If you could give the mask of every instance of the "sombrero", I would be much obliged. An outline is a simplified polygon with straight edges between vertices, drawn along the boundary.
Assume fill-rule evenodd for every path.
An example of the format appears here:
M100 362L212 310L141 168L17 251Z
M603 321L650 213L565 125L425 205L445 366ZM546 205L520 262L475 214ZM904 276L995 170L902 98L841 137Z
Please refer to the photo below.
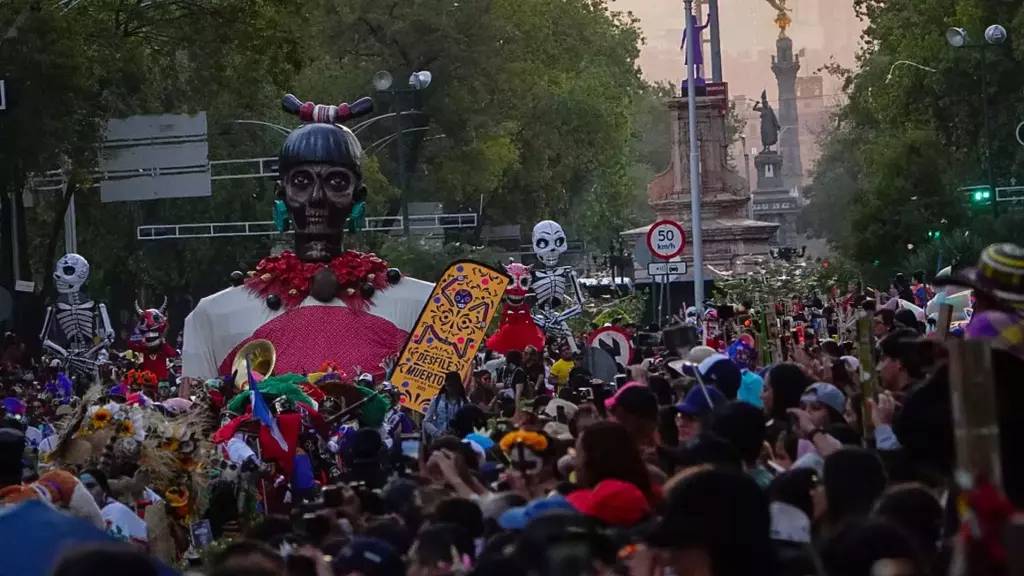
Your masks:
M976 266L964 269L947 277L937 277L933 283L938 286L948 285L968 287L978 292L989 296L1015 308L1024 310L1024 248L1010 243L991 244L983 250Z

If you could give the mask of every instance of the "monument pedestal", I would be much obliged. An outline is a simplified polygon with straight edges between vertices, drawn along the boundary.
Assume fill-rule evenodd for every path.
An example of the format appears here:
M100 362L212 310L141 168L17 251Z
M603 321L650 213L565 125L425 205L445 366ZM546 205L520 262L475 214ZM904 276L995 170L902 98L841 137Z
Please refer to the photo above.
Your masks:
M801 202L797 188L786 186L783 168L784 162L783 156L778 151L768 150L757 154L754 161L757 173L757 186L753 193L753 216L758 219L779 224L778 231L771 244L781 246L794 246L801 240L797 232L796 221L801 208Z
M775 236L779 224L754 220L748 218L748 204L750 200L747 183L728 162L727 152L729 144L726 134L725 121L729 103L726 85L708 83L705 95L696 96L697 128L700 145L701 208L704 269L704 279L710 280L743 267L746 257L768 255L769 240ZM678 221L691 237L691 196L689 171L688 102L686 97L675 97L667 102L672 124L671 166L648 184L648 201L659 219L667 218ZM644 240L650 225L623 232L622 236L634 243L635 283L642 284L651 282L646 267L651 258ZM670 281L691 283L687 302L692 304L692 271L684 276L675 276ZM692 264L692 243L688 240L685 252L678 259Z

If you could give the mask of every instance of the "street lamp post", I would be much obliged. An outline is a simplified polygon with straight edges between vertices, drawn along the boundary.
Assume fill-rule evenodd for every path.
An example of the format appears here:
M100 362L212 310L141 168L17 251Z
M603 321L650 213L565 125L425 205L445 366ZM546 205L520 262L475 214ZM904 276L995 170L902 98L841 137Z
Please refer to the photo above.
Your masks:
M693 255L694 304L699 318L703 317L704 286L703 282L703 258L701 212L701 184L699 148L697 133L696 99L697 95L694 66L696 53L699 48L696 44L696 37L693 22L693 0L685 0L685 9L687 64L688 137L689 145L689 178L691 197L691 240Z
M990 118L988 88L988 79L986 53L987 48L1004 44L1007 38L1007 32L1005 28L997 23L986 28L984 35L984 42L971 42L966 30L957 27L949 28L946 32L947 43L954 48L980 48L981 61L983 119L983 136L985 143L985 167L988 186L993 190L995 186L991 153ZM993 215L998 217L998 198L993 197L992 202Z
M386 93L391 96L395 115L395 138L397 150L396 157L401 206L403 236L409 237L410 233L407 168L406 170L402 120L401 98L404 94L416 92L427 88L431 84L432 76L429 71L420 71L412 73L409 78L409 88L392 88L393 79L391 74L386 71L378 71L373 78L373 84L378 93Z

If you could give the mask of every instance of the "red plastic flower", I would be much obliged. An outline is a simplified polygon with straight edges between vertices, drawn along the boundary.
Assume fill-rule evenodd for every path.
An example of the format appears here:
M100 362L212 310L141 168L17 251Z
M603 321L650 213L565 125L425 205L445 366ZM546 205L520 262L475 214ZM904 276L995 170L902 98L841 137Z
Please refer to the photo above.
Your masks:
M309 295L311 278L326 266L333 272L338 283L337 297L345 301L347 305L361 309L369 305L362 295L362 289L365 284L370 284L377 290L387 289L387 263L375 255L348 251L326 264L302 262L293 252L287 251L279 255L263 259L249 276L245 283L248 289L261 296L277 295L288 309L298 305Z

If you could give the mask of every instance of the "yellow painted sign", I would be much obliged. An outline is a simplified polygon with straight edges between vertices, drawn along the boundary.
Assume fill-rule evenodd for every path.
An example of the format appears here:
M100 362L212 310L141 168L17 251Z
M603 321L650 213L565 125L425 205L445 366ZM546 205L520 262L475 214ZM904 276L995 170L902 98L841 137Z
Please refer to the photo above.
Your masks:
M505 274L479 263L465 260L453 263L436 284L398 360L391 382L403 395L403 404L424 414L442 386L446 372L457 372L466 378L470 371L475 354L485 339L485 332L500 303L509 279Z

